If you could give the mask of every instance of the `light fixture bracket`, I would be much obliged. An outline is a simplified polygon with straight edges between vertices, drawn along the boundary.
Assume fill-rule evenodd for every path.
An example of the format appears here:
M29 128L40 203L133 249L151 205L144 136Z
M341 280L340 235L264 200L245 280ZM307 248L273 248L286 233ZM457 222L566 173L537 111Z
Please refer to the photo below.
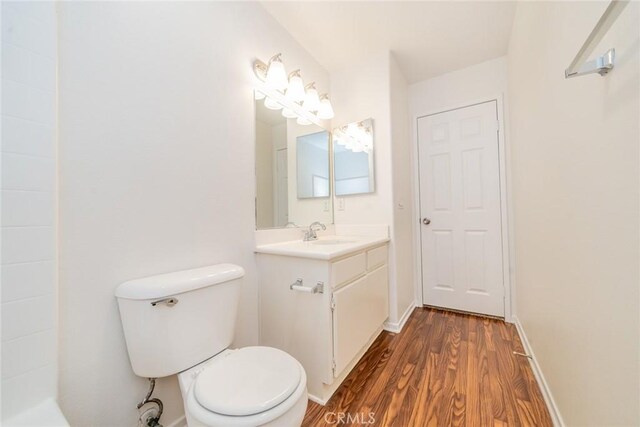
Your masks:
M272 62L277 60L282 63L281 55L282 57L282 53L277 53L271 57L267 63L266 63L259 59L255 59L253 66L255 75L262 81L266 81L267 74L269 66ZM296 70L299 75L300 70Z
M259 59L254 60L254 72L259 79L264 82L266 79L266 74L268 69L268 65Z

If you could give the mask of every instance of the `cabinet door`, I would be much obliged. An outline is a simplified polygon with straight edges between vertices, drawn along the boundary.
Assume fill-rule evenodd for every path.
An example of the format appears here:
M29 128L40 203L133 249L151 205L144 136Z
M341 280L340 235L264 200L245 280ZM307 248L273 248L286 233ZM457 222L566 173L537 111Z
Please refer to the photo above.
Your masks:
M388 317L388 279L387 266L385 265L335 292L334 291L333 332L334 361L335 365L334 377L338 377L346 367L364 347Z

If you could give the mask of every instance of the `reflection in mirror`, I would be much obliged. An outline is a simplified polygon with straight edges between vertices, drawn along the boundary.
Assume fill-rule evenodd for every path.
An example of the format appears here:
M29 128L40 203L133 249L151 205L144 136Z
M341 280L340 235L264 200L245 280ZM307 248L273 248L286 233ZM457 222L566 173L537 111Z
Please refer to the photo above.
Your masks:
M336 196L341 196L374 192L373 125L373 119L369 119L352 123L333 130L333 136L335 191Z
M256 138L256 229L291 227L297 226L304 227L317 220L328 225L334 221L330 193L330 157L329 150L330 133L315 124L303 125L296 123L296 119L288 119L282 116L282 110L266 108L263 100L255 100L256 114L255 126Z
M329 160L329 135L327 131L319 132L298 136L296 145L297 153L297 195L299 199L308 198L318 198L329 197L330 191Z

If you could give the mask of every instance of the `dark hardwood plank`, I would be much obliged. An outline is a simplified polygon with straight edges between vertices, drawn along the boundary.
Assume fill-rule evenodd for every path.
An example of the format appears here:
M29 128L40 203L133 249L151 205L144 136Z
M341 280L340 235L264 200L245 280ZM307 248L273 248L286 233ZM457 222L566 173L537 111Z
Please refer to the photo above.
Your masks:
M500 320L429 308L416 308L400 334L382 333L348 376L325 407L310 401L303 426L326 426L325 415L330 412L359 415L366 422L369 412L374 412L374 426L552 426L551 420L527 358L515 355L513 351L524 352L515 327Z

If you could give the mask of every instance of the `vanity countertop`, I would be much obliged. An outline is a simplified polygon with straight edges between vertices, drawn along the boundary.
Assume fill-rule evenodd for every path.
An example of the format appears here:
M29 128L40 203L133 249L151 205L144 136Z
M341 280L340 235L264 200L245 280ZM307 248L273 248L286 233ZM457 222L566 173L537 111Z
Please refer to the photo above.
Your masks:
M331 260L361 250L388 242L390 239L386 237L358 236L343 236L330 235L321 237L317 240L309 241L296 240L256 246L256 253L260 253L278 255L326 260Z

